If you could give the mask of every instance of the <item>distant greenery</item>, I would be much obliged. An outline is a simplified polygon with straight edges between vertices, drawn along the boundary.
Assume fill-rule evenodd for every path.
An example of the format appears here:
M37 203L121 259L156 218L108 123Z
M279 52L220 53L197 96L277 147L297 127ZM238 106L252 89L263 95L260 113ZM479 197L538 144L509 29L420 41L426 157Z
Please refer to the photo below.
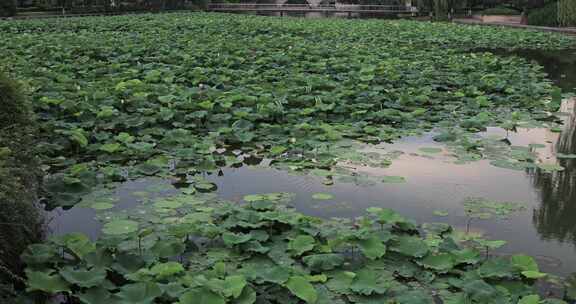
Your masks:
M0 17L7 17L14 16L16 13L16 1L14 0L4 0L0 1Z
M570 0L558 0L558 18L560 26L576 26L576 1Z
M554 27L559 26L558 17L558 8L557 3L551 3L541 8L530 10L527 17L529 25L544 26Z
M484 15L519 15L522 13L521 12L515 9L510 8L506 7L495 7L497 8L492 8L484 10L482 13Z

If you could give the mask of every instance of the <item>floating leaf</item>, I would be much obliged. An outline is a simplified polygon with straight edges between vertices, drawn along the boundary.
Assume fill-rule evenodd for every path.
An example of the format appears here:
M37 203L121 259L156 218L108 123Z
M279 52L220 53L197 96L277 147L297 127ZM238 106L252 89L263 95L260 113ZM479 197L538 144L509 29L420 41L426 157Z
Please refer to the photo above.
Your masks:
M90 270L82 269L74 269L68 266L59 271L60 275L67 281L72 284L79 285L77 286L88 288L99 286L106 278L107 274L104 269L99 269L95 268Z
M294 254L298 256L301 255L306 252L312 250L315 246L316 242L314 238L308 235L300 235L290 241L287 248L294 252Z
M318 296L317 292L313 285L308 282L305 277L299 276L293 276L286 282L286 286L294 295L303 300L309 304L313 304L317 302Z
M162 291L156 283L150 282L145 282L141 283L137 283L125 285L120 288L120 292L116 294L124 303L138 303L142 304L149 303L153 303L156 298L162 295Z
M133 221L129 220L115 220L105 224L102 230L105 234L115 235L119 235L131 233L137 231L139 226L138 222Z
M436 210L432 212L434 213L433 214L437 216L441 216L444 217L449 215L449 212L444 210Z
M41 291L45 292L49 294L55 294L59 292L69 291L69 287L68 283L61 278L59 274L51 274L46 272L40 271L30 271L26 270L27 282L27 286L26 290L29 292L34 291Z
M233 275L235 276L229 276L225 278L223 288L224 294L228 297L238 298L241 295L244 288L247 284L246 280L243 276L237 275Z
M557 153L556 156L557 158L562 159L576 159L576 154L571 154Z
M94 287L96 288L91 288L77 295L81 302L85 304L101 304L110 303L111 293L106 290L105 288L99 287Z
M355 277L350 287L354 291L358 293L366 296L374 294L384 294L388 289L388 284L382 283L378 274L374 271L365 269L358 272Z
M522 271L539 271L539 269L538 265L535 260L531 257L526 255L515 255L511 257L511 259L512 265Z
M557 164L538 164L538 168L548 173L560 171L564 171L565 169L565 168Z
M407 180L403 177L399 176L385 176L382 178L382 182L387 183L405 183L406 181Z
M223 240L226 245L236 245L240 244L245 243L252 239L252 234L232 233L227 232L223 234Z
M113 208L114 206L113 204L104 202L98 202L100 203L95 203L90 205L91 208L97 210L105 210Z
M442 152L443 150L442 148L432 147L421 147L423 148L419 148L419 152L420 151L424 153L432 154L436 154Z
M195 304L199 303L206 304L225 304L226 302L225 298L205 288L198 288L200 289L195 289L184 294L179 298L179 303L184 304Z
M316 200L330 200L334 198L334 196L330 194L326 193L316 193L312 195L312 198Z
M365 256L370 259L374 260L382 257L386 252L386 246L382 242L376 235L367 239L358 241L359 246Z
M546 273L542 273L538 271L522 271L521 274L525 277L529 279L538 279L546 277L547 275Z
M453 256L450 254L437 254L435 255L428 255L421 261L421 265L427 268L432 269L436 271L441 273L445 273L451 270L455 265Z
M180 263L176 262L165 262L167 263L162 263L154 265L150 270L150 272L160 279L166 278L180 273L184 272L184 268L183 267Z
M417 237L411 236L401 236L396 239L392 244L393 245L389 248L393 251L395 251L405 255L416 257L423 257L428 251L428 245L424 241Z
M521 298L518 302L518 304L539 304L540 302L540 297L537 295L529 295Z
M139 173L144 174L142 175L152 176L161 171L161 168L158 166L154 164L150 163L144 163L137 166L136 169Z

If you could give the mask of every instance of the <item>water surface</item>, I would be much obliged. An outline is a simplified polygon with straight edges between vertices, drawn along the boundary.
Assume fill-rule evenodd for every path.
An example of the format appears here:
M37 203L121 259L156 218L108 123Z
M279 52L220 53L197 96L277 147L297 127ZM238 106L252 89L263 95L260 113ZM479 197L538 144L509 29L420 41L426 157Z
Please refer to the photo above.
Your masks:
M421 147L445 147L433 141L433 134L405 138L393 144L383 144L369 147L371 151L385 153L396 151L404 152L387 168L354 167L354 171L376 177L388 175L403 176L408 182L401 184L376 183L372 185L337 182L330 186L323 184L323 178L310 175L300 175L272 168L264 161L253 159L246 160L247 165L237 168L225 168L216 174L206 175L208 179L218 186L217 194L225 199L240 201L244 195L257 193L290 192L295 194L294 207L306 214L327 218L334 217L344 217L351 218L363 215L368 207L380 207L391 208L421 223L430 222L446 222L460 229L469 228L489 238L507 240L508 244L500 250L500 254L524 253L535 256L540 262L544 271L565 275L576 271L576 159L557 160L556 153L576 154L576 115L574 111L574 101L564 102L562 109L565 124L561 133L555 133L547 129L520 129L513 134L497 128L490 128L482 135L506 138L513 145L544 144L538 151L539 162L557 163L566 168L563 172L547 173L537 169L518 171L495 167L483 160L466 164L456 164L452 155L445 148L442 153L430 155L420 152ZM545 69L551 79L566 92L576 88L576 51L541 53L515 51L514 55L519 55L546 65ZM468 197L480 197L492 200L524 203L525 209L515 213L508 219L472 220L466 216L462 202ZM101 226L94 218L96 213L90 209L75 207L68 211L56 210L51 226L54 233L83 232L95 239ZM138 193L155 186L152 197L170 195L179 191L166 180L145 179L125 183L114 191L119 201L115 209L134 208L144 199ZM310 197L316 192L328 192L335 196L334 200L316 201ZM434 215L437 210L446 211L448 216Z

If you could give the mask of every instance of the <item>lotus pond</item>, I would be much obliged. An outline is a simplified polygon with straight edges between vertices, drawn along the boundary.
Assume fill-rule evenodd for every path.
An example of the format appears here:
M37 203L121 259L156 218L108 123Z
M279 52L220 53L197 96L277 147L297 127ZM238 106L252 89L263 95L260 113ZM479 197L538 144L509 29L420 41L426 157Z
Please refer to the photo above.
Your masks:
M555 34L484 27L406 21L301 19L194 13L0 23L2 68L24 83L35 105L42 135L37 146L46 175L44 204L51 218L52 238L25 251L28 297L54 296L51 301L69 303L510 303L565 303L576 298L576 280L569 275L576 270L576 168L575 119L569 73L553 73L531 59L488 50L524 50L573 54L574 39ZM546 294L539 292L539 284L548 285Z

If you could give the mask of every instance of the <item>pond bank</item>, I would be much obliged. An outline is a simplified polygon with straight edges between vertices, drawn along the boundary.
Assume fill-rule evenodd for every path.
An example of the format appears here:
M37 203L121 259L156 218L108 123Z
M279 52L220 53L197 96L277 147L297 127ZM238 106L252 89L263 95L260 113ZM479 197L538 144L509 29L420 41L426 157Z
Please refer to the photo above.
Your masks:
M19 258L24 249L31 244L42 240L43 232L43 225L39 210L36 205L40 176L40 172L37 166L36 157L29 147L33 147L35 130L31 109L20 92L20 87L14 82L0 75L0 303L10 303L10 298L15 286L20 285L23 272L23 265Z

